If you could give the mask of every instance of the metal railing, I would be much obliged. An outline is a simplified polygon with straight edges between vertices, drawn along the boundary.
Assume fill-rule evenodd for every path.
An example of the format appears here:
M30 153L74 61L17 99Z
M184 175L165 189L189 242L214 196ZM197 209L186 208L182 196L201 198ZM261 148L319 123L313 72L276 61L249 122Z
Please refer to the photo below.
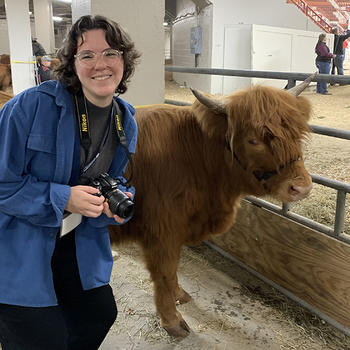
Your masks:
M303 81L313 73L280 72L264 71L242 70L225 69L207 68L195 68L191 67L171 66L165 66L165 71L199 74L219 75L226 76L248 77L253 78L263 78L270 79L287 80L288 82L286 86L288 89L296 85L296 81ZM316 82L329 82L332 84L338 83L341 84L350 84L350 75L337 75L319 74L311 81Z
M303 0L287 0L287 2L295 4L302 12L306 15L316 24L322 29L326 32L331 33L333 27L324 20L321 15L316 12ZM331 4L328 5L332 6Z
M311 174L313 182L336 190L337 192L335 219L333 228L317 222L298 214L291 212L289 203L283 203L281 207L265 200L251 196L247 196L246 199L254 204L267 209L332 237L350 244L350 235L343 233L344 228L346 200L346 195L350 193L350 184L327 178L315 174ZM202 74L222 75L229 76L250 77L288 80L287 89L295 85L296 80L303 81L312 74L298 73L256 71L221 69L181 67L173 66L166 66L164 70L175 72ZM316 134L324 135L347 140L350 140L350 131L314 125L310 125L312 132ZM350 76L339 76L320 74L315 77L312 81L322 81L345 84L350 84ZM185 106L191 105L191 103L173 100L165 99L163 103Z

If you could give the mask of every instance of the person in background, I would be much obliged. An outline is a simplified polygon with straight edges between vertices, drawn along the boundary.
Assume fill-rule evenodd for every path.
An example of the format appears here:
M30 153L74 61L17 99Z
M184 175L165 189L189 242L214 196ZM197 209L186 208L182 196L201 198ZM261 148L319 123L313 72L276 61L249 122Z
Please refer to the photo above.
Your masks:
M328 74L330 73L331 65L331 61L335 56L335 55L331 53L327 45L326 44L326 34L323 33L319 35L318 41L315 48L315 53L317 54L316 61L317 62L315 62L320 74ZM316 92L325 95L332 95L328 91L326 82L317 82L317 87Z
M40 58L38 57L38 79L39 83L42 83L43 82L51 79L51 59L50 57L45 55Z
M340 75L344 75L343 65L345 57L344 46L344 42L346 39L350 37L350 31L349 29L344 33L340 35L338 27L336 27L332 29L332 33L334 34L334 46L333 53L337 56L333 59L332 68L331 74L334 75L335 73L335 69L337 69L337 74Z
M33 56L37 57L38 56L45 56L46 54L46 52L42 45L38 42L36 38L32 38L32 50Z
M113 262L107 225L122 224L130 220L131 216L118 216L106 200L93 181L105 172L117 182L120 193L129 199L134 193L134 188L122 177L131 154L136 151L137 127L134 117L135 109L125 101L115 95L124 93L140 56L129 36L118 24L102 16L83 16L73 24L58 54L61 63L57 69L55 80L46 81L17 95L7 102L0 111L0 342L3 350L97 350L117 317L117 308L112 289L109 283Z

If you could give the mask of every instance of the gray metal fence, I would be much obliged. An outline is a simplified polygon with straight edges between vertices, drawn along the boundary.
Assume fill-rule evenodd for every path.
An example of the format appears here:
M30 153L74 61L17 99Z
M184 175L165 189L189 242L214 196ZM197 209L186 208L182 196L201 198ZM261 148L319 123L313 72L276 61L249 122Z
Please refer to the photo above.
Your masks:
M286 80L288 81L287 88L295 86L297 80L299 81L303 81L313 73L282 72L259 71L247 70L217 69L213 68L194 68L190 67L170 66L166 66L164 71L177 72L199 74L219 75L224 76L236 76L241 77L262 78L271 79ZM342 84L350 84L350 76L348 75L339 76L339 75L318 74L312 81L315 82L321 82L325 81L333 84L337 83Z
M350 184L323 177L316 174L311 174L313 182L337 190L337 198L334 224L333 228L292 212L289 203L283 203L281 207L265 200L251 196L247 196L246 199L254 204L272 211L304 225L328 235L339 240L350 243L350 235L344 233L344 226L346 202L346 197L350 192ZM188 73L233 76L288 80L286 88L290 88L295 85L297 80L303 81L312 74L298 73L240 70L184 67L172 66L166 66L165 71ZM329 136L342 139L350 140L350 131L331 128L314 125L310 125L313 133ZM318 74L312 81L324 81L333 83L350 84L350 75L341 76L335 75ZM192 105L185 102L165 99L165 103L183 106Z

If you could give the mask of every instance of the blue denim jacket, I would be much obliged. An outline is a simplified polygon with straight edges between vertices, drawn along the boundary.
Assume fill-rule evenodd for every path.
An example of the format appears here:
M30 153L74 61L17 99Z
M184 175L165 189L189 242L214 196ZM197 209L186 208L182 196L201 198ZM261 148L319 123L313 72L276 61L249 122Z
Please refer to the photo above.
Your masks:
M80 155L79 148L79 137L75 130L74 114L71 98L65 87L60 82L48 81L36 87L31 88L12 98L0 111L0 303L28 306L51 306L57 304L52 278L51 259L55 245L56 235L61 224L63 213L70 194L69 182L73 169L73 164L79 164ZM84 217L81 223L76 229L76 252L80 276L84 289L90 289L109 283L113 261L111 253L107 225L117 223L103 214L96 219ZM137 136L137 125L133 116L135 112L134 108L121 99L116 99L123 113L123 125L128 141L128 148L131 153L135 152ZM128 161L124 150L119 144L108 173L114 177L122 176Z

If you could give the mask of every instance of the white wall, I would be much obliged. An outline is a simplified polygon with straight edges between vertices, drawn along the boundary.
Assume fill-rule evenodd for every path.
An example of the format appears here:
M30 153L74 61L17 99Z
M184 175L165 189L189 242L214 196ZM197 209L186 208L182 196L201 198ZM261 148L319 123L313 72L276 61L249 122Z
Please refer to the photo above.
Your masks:
M157 103L162 103L164 100L164 35L163 23L165 9L164 0L149 0L145 1L135 0L115 0L111 1L101 0L92 0L91 5L91 10L92 14L100 14L112 19L121 24L124 29L128 32L135 43L136 48L142 53L141 59L141 63L137 68L135 74L131 79L127 93L121 96L134 105L141 105Z
M173 42L172 55L173 65L180 66L186 66L195 67L195 55L191 53L190 43L191 33L191 27L200 26L202 30L202 50L198 60L198 67L211 67L212 35L212 6L206 7L198 16L196 13L196 8L194 4L191 0L178 0L176 10L179 20L173 24ZM201 75L177 73L173 73L174 80L175 80L182 85L192 86L198 88L210 85L211 77L208 75Z
M228 39L228 35L234 38L234 33L227 31L228 27L240 24L244 24L248 25L253 24L295 29L321 33L321 29L306 16L293 4L288 4L283 0L270 0L266 1L258 0L210 0L213 4L200 13L199 16L194 15L182 18L173 26L174 38L173 64L178 66L182 65L194 67L194 59L190 53L189 48L185 49L186 41L186 36L196 21L202 21L201 24L203 32L203 47L209 47L208 51L204 51L200 56L199 65L201 67L223 68L230 58L225 51L225 39L227 46ZM222 76L216 76L201 78L193 74L189 74L173 73L174 79L180 84L184 84L210 92L214 93L222 91L224 83ZM177 16L179 17L195 11L194 3L190 0L177 0ZM248 38L243 36L243 38L235 38L235 43L237 50L237 56L241 51L250 49L250 42L247 42ZM247 63L241 60L235 69L249 69L250 64L249 57ZM204 20L205 15L211 17ZM206 56L209 51L209 57ZM180 44L176 43L180 40Z
M11 66L13 92L15 95L28 88L33 86L35 84L34 77L34 65L32 62L32 48L30 28L29 7L27 0L21 0L15 1L5 0L6 14L8 21L8 29L10 46Z

